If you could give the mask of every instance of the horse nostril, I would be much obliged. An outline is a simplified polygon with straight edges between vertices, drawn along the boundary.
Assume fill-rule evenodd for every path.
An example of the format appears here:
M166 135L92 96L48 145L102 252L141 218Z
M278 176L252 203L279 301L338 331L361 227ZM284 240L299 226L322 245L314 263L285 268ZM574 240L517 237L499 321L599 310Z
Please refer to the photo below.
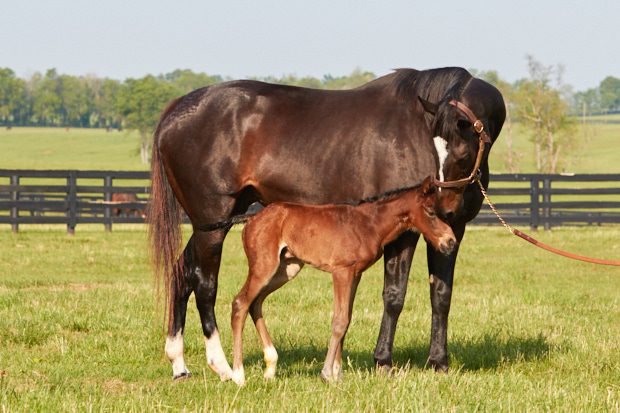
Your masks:
M455 212L447 212L444 217L446 221L450 221L454 219L455 216Z
M448 247L451 253L455 247L456 245L456 240L454 239L450 239L448 242Z
M448 255L452 253L456 245L456 240L453 238L451 238L441 245L441 251L444 255Z

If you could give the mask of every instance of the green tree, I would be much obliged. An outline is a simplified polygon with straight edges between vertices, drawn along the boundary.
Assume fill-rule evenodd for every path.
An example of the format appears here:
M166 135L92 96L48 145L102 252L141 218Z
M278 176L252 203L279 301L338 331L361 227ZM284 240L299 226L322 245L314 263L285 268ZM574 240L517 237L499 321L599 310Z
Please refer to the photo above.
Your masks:
M61 102L61 107L60 111L62 118L61 122L65 126L76 126L83 127L88 126L90 114L93 106L93 100L92 93L87 84L84 78L80 78L68 75L61 75L59 78L59 95Z
M535 148L536 164L538 172L551 173L557 173L560 162L572 144L575 132L575 124L574 119L568 115L568 105L562 98L560 87L553 88L551 80L552 76L556 75L558 85L561 85L561 67L545 66L530 56L527 56L530 77L517 82L514 95L515 103L515 114L525 127L530 129Z
M14 72L8 68L0 68L0 121L6 125L10 125L21 119L25 112L25 108L27 103L26 94L26 86L25 81L16 77Z
M32 79L32 115L34 122L43 125L47 124L56 125L60 124L61 118L61 111L62 103L60 95L60 87L59 78L56 69L49 69L44 76L35 73Z
M152 133L158 121L160 114L166 103L176 95L176 89L168 82L158 79L153 76L149 75L139 79L127 79L120 89L117 100L119 113L121 114L123 121L125 127L138 130L140 138L140 155L143 163L148 163L150 150Z
M376 77L374 73L367 71L363 71L359 68L355 68L349 76L334 77L329 75L324 76L323 81L323 87L327 89L349 89L357 87L372 80Z
M472 70L473 75L482 79L495 86L503 96L506 108L506 118L503 126L502 139L507 145L507 152L505 162L506 167L509 172L514 173L519 172L519 163L523 155L518 153L514 150L513 127L513 123L512 114L515 109L515 91L512 85L506 81L502 79L496 71L479 71Z
M223 80L221 76L212 76L205 73L196 73L188 69L178 69L174 71L160 76L161 79L166 81L173 85L176 90L178 95L186 94L194 90L213 84L221 82Z
M573 113L581 116L585 119L586 116L588 116L594 112L601 110L600 96L598 88L592 88L585 91L575 93L572 98Z
M601 82L599 86L600 102L603 110L608 111L620 110L620 79L616 78L612 76L608 76Z
M94 96L94 100L95 110L98 115L100 126L102 126L109 130L114 127L120 127L121 120L121 116L117 102L121 87L121 83L116 80L106 78L101 83Z

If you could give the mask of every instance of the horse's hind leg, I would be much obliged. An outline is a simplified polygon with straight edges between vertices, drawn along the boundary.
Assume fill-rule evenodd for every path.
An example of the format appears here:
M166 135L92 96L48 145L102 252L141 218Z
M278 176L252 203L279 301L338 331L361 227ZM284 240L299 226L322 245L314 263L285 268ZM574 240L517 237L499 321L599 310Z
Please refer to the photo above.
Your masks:
M278 245L262 245L259 254L255 246L251 246L251 251L246 247L249 269L246 281L232 303L231 323L233 336L233 366L232 379L240 386L245 383L245 378L243 364L243 348L242 337L244 325L251 305L263 290L271 281L278 272L279 262L279 254Z
M345 336L343 336L338 346L332 369L332 376L337 380L341 379L342 373L342 354ZM361 279L361 273L360 276L355 276L351 288L351 298L349 304L349 310L348 312L349 320L349 324L352 318L352 314L353 306L357 288Z
M344 338L349 325L350 319L349 312L354 298L353 293L354 292L353 285L355 281L356 275L353 270L347 269L332 274L333 281L334 301L332 324L332 333L323 369L320 376L326 381L333 381L339 379L333 375L334 369L334 364L339 346Z
M172 364L173 372L173 379L179 379L191 376L191 375L185 364L184 357L184 332L186 316L187 303L192 291L192 285L196 265L193 260L193 239L190 239L183 253L182 266L177 266L175 271L183 271L180 277L173 276L171 281L170 290L170 308L168 330L168 334L166 340L165 351L167 356Z
M193 236L194 242L194 255L196 263L193 287L195 294L197 307L200 315L203 332L205 339L207 365L224 380L231 379L232 371L227 361L222 348L214 311L218 282L218 274L220 265L223 242L227 231L212 231L210 232L195 232Z
M263 349L264 359L266 366L264 373L264 379L271 379L275 377L276 368L278 359L278 354L267 329L262 313L262 305L267 296L281 287L296 276L305 263L293 257L286 257L281 260L276 274L262 290L250 306L250 313L262 343Z

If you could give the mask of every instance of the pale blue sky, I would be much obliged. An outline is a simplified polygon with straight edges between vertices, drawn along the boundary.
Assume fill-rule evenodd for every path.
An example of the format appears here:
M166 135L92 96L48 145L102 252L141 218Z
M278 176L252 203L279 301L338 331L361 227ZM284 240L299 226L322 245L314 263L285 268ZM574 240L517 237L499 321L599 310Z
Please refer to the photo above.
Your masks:
M561 64L565 66L564 81L578 90L594 87L607 75L620 76L620 0L562 1L558 0L494 1L473 0L379 1L295 0L283 1L113 0L100 1L78 0L2 0L0 27L0 67L10 67L23 77L55 66L59 72L77 75L92 74L120 79L163 73L182 67L235 78L288 74L317 76L349 74L356 67L382 75L397 67L429 68L454 65L485 70L497 70L503 78L513 81L527 74L525 55L530 54L546 65Z

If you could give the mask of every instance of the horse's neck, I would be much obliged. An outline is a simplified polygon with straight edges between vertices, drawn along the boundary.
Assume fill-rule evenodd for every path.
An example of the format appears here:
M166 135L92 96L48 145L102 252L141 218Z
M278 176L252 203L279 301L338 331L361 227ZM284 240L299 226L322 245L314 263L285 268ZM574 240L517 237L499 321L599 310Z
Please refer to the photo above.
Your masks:
M371 211L373 215L373 220L376 232L382 240L382 246L392 241L404 232L414 227L413 223L409 219L409 211L416 205L417 195L414 191L408 191L391 199L376 202L371 204Z

